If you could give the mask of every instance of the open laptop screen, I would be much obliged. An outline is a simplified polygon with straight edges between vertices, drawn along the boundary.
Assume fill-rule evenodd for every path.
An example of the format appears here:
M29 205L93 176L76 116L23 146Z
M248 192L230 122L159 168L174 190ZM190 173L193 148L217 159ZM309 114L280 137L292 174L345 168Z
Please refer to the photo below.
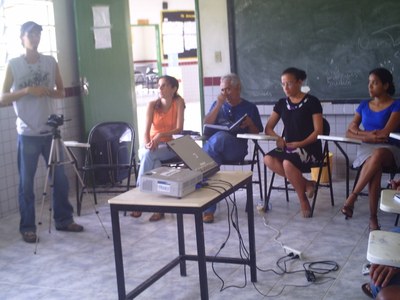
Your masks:
M174 151L185 164L189 168L192 170L198 171L202 173L204 179L214 174L219 171L219 166L190 136L187 135L167 142L168 146Z

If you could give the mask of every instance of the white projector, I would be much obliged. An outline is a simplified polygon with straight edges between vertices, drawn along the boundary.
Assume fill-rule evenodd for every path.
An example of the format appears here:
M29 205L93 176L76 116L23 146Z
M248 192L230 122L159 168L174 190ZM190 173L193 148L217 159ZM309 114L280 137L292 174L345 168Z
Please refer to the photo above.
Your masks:
M168 167L159 167L143 174L140 180L139 187L140 185L140 191L145 192L165 195L179 198L183 197L192 192L196 190L196 185L202 181L203 177L201 172L195 171L185 168L181 169Z

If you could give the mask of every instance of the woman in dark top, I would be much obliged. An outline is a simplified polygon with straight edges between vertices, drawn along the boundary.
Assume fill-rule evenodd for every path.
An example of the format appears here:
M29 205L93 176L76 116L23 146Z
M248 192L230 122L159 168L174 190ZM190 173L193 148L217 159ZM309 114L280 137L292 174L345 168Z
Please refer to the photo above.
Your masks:
M265 134L277 137L277 148L269 152L264 158L264 162L269 169L278 174L287 178L294 188L299 198L303 217L307 218L311 216L311 209L307 197L311 198L314 194L315 182L304 178L302 172L310 172L310 164L322 159L321 141L317 140L317 136L323 132L322 106L317 98L300 90L303 82L306 78L306 73L302 70L295 68L288 68L282 74L281 81L286 97L279 100L276 104L265 128ZM282 119L284 126L283 138L274 131L275 127L280 119Z

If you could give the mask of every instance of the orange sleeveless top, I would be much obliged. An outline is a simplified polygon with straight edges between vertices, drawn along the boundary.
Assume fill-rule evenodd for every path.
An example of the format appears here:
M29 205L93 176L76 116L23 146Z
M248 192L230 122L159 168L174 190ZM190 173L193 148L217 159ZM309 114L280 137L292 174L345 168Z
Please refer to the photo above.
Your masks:
M156 109L154 110L152 124L150 130L150 140L158 133L170 131L176 128L177 116L178 116L177 101L173 100L170 107L167 112L162 112ZM166 142L172 140L172 135L170 136L166 136L161 138L161 142Z

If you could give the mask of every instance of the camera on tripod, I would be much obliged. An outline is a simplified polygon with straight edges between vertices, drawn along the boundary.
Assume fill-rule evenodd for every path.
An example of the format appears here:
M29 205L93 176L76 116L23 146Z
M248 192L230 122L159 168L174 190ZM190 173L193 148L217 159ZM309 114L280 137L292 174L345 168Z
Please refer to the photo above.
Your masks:
M59 126L63 125L64 121L64 117L63 115L51 114L48 118L46 125L48 125L52 127L57 128Z

